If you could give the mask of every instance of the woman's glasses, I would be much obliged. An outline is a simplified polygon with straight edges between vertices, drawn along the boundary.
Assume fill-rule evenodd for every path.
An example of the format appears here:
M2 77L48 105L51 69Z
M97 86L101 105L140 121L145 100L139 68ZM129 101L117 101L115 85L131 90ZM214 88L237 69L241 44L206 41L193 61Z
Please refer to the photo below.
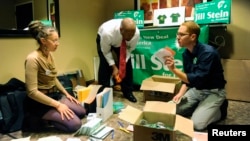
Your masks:
M59 39L52 40L52 39L47 38L47 40L48 40L55 44L55 43L59 43Z

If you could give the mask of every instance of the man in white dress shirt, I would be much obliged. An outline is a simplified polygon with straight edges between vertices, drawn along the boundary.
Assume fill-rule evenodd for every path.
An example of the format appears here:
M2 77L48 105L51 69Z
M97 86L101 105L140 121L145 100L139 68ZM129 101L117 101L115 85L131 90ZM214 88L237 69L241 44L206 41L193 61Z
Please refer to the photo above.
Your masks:
M120 51L120 47L122 43L122 40L125 40L126 44L126 70L125 77L121 80L120 84L123 95L127 99L132 102L137 102L137 101L132 92L133 92L133 71L131 61L131 53L135 48L138 41L140 37L140 33L138 29L134 20L130 18L125 18L123 19L112 19L103 23L99 28L98 31L96 41L97 45L97 49L100 60L98 76L98 83L106 87L110 87L111 86L110 81L111 77L114 78L118 75L119 71L119 63ZM117 62L115 58L117 58Z

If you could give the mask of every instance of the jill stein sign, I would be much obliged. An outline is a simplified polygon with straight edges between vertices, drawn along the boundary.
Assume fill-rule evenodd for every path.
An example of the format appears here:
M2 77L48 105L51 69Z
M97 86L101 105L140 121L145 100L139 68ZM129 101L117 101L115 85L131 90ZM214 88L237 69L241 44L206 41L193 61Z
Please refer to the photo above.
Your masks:
M217 23L228 24L230 23L231 15L231 0L214 0L209 2L197 4L195 6L195 15L194 13L195 22L199 24L212 24Z
M115 19L119 19L128 17L134 19L138 28L143 28L144 26L144 14L143 10L137 10L133 11L134 10L130 11L124 11L116 12L114 13L114 17Z

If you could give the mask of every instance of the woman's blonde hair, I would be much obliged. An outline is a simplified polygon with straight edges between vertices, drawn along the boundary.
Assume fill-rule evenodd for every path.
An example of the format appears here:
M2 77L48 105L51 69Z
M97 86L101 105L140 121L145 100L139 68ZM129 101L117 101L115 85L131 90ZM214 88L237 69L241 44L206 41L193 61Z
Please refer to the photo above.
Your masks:
M40 44L41 44L41 43L40 39L42 38L46 38L53 32L57 32L56 28L51 26L44 25L41 21L37 20L30 22L28 26L29 30L29 31L34 39Z

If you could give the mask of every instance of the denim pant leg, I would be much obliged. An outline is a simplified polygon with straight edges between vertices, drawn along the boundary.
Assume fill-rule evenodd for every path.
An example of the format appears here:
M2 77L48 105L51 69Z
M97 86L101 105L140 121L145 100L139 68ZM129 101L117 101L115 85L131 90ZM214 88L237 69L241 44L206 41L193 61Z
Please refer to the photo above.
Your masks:
M220 107L225 99L226 97L226 93L224 89L214 89L210 90L202 90L201 95L207 95L207 97L199 103L198 107L196 108L191 118L194 124L194 128L197 130L202 130L206 129L208 125L219 120L221 116Z
M190 117L196 108L200 100L199 99L197 92L194 88L190 88L185 94L179 104L177 104L177 106L176 113L185 117Z

